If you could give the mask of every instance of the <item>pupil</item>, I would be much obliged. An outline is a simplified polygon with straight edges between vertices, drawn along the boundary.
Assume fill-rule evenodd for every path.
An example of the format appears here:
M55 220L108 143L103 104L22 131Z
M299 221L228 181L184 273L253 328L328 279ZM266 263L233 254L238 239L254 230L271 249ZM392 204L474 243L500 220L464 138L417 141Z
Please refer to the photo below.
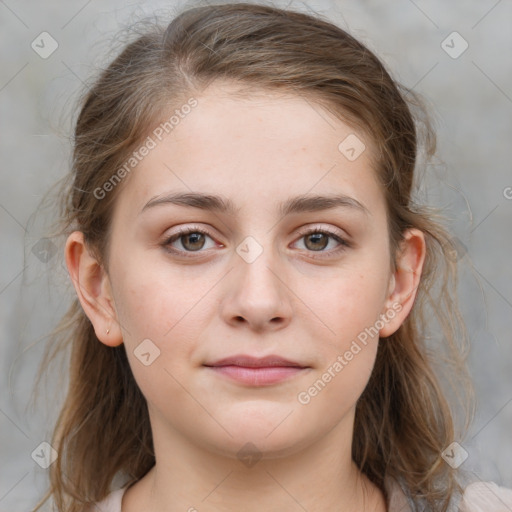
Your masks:
M189 233L189 234L185 236L186 243L184 244L186 248L193 249L201 249L204 244L204 235L201 233ZM195 247L187 247L188 242L192 239L192 245ZM198 237L200 242L199 246L194 246L198 241Z
M314 243L318 243L318 239L323 237L324 239L324 243L320 244L320 248L317 244L317 246L312 248L313 250L324 249L327 245L327 237L325 234L321 233L316 233L308 236L306 239L308 241L313 238L314 242ZM307 242L306 245L308 245Z

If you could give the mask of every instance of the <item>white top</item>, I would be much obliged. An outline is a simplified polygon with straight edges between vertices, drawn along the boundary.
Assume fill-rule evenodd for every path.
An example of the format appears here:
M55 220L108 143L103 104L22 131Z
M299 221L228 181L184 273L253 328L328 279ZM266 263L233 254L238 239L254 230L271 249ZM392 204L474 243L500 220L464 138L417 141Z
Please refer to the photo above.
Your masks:
M466 487L462 500L459 506L459 512L510 512L512 509L512 490L499 486L492 482L475 482ZM389 512L412 512L411 504L401 488L394 480L386 480L385 485L388 495L387 507ZM123 487L110 493L104 500L96 503L92 510L95 512L122 512L122 498L128 486L128 484Z
M400 487L396 482L389 480L385 482L386 489L389 497L387 504L389 512L412 512L412 509L408 500ZM95 503L91 511L98 512L122 512L122 499L125 492L129 485L128 484L123 487L110 493L101 501Z
M128 484L122 488L114 491L109 494L100 502L95 503L91 510L98 512L122 512L121 506L122 502L122 498L128 486Z

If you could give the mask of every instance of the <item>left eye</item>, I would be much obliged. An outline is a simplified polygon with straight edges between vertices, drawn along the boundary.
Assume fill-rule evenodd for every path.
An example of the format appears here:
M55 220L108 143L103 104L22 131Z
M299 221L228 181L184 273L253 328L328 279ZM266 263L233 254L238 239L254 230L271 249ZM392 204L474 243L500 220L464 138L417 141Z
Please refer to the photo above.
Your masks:
M332 232L320 229L314 229L302 234L300 240L304 239L305 243L306 249L310 250L314 252L319 252L324 250L328 245L330 240L334 240L340 245L344 246L348 246L347 242Z
M215 243L210 235L202 229L196 228L182 229L177 233L169 237L162 245L172 253L186 253L201 252L201 249L215 247ZM301 234L299 240L305 239L305 250L312 252L336 252L345 248L350 247L348 243L338 235L329 231L321 229L312 229ZM341 247L335 248L331 251L325 251L328 245L332 239ZM205 247L206 237L213 241L213 245L209 247ZM173 244L179 241L181 244L181 248L176 248Z

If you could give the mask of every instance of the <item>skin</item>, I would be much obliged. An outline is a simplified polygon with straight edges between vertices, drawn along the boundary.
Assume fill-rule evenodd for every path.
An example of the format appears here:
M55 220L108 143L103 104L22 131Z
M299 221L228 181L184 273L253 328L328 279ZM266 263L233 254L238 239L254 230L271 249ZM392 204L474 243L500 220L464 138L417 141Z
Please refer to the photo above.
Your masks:
M103 268L84 244L81 232L71 233L66 244L66 262L78 296L100 342L112 347L124 343L133 374L147 401L155 444L156 466L124 494L122 512L227 511L386 511L383 493L360 473L351 458L355 404L368 382L374 363L378 344L390 341L374 337L305 405L297 400L298 393L308 390L350 347L357 336L397 304L401 306L379 331L380 338L388 337L403 323L413 304L425 256L424 234L414 228L406 232L394 273L391 268L384 196L371 165L371 142L317 105L302 98L268 93L243 97L233 94L228 83L215 83L197 97L199 105L144 158L123 184L113 215L108 269ZM255 388L231 381L202 365L233 354L278 355L310 367L285 382ZM280 216L276 204L296 195L341 193L359 201L368 211L345 207ZM218 194L233 201L238 210L234 215L163 203L142 210L147 202L176 191ZM190 258L168 252L164 242L180 228L206 228L205 244L183 237L172 242L172 247ZM337 147L352 132L365 142L366 149L355 161L349 161ZM161 354L146 367L133 352L145 338L159 348ZM249 264L236 250L248 235L255 239L263 251ZM328 229L349 243L346 247L332 238L316 240L301 233L304 228ZM250 467L236 453L250 441L262 458Z

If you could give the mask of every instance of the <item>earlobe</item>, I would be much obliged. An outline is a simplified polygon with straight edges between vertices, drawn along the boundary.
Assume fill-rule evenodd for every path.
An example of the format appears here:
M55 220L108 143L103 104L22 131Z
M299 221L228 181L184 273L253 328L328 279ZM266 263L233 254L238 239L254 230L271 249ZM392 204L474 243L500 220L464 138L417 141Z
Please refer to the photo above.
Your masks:
M65 248L65 258L67 267L79 300L85 313L93 325L97 338L107 346L117 346L123 342L122 335L118 322L109 277L102 265L90 251L85 242L83 232L75 231L68 236Z
M396 271L391 276L387 299L386 300L386 309L383 313L387 320L384 326L379 332L380 337L387 337L394 333L405 320L412 309L420 281L426 254L426 244L423 232L415 228L411 228L404 233L404 237L400 245L396 260Z

